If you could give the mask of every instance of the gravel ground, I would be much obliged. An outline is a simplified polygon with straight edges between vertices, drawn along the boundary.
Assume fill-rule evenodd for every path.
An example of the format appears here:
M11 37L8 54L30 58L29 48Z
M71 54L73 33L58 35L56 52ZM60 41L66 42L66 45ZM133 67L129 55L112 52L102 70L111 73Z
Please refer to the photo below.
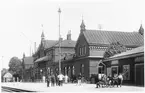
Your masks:
M45 86L48 84L44 83L23 83L17 82L19 83L1 83L1 86L5 86L10 87L22 89L31 90L41 92L144 92L144 90L145 88L143 87L127 86L118 87L117 89L117 87L111 88L95 88L95 84L83 84L79 86L80 85L72 84L63 84L63 86L59 87L60 86L49 87Z

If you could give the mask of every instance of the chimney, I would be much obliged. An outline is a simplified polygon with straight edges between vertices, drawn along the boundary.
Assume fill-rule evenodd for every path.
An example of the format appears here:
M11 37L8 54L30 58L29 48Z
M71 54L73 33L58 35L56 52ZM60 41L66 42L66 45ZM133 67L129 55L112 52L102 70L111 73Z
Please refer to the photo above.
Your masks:
M67 40L71 40L71 30L69 30L67 36Z

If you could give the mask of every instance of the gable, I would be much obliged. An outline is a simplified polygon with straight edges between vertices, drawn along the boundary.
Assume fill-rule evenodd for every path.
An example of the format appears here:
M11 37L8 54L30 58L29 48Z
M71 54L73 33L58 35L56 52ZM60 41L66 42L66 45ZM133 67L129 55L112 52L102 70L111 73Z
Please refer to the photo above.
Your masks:
M81 34L81 32L77 40L75 47L76 49L80 44L84 43L88 44L88 43L84 35L85 34Z
M41 42L39 45L39 46L35 54L34 55L34 56L39 55L40 51L41 51L42 54L44 54L44 50L45 50L53 46L57 43L59 42L56 40L44 40L44 43ZM41 54L40 53L40 55L41 55Z
M80 53L82 53L81 56L85 56L88 55L88 44L83 34L80 33L80 34L77 41L75 48L75 52L77 57L81 55L79 54L80 52L80 47L82 52Z

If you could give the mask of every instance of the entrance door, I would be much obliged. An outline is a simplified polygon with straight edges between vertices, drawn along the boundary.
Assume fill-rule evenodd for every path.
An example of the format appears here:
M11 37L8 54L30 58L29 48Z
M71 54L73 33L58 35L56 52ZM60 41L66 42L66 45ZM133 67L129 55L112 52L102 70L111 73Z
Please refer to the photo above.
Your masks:
M144 65L142 64L136 64L135 67L135 84L138 86L144 86Z
M113 78L115 74L118 74L118 66L112 66L111 69L112 76Z

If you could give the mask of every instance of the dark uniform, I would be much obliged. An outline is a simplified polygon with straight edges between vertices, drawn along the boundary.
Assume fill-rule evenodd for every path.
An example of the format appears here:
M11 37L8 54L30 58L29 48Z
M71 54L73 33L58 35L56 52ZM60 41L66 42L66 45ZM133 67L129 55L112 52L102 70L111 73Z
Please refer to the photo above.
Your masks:
M46 81L47 79L47 87L49 87L51 77L48 75Z
M51 81L53 87L55 84L55 76L53 75L51 77Z

